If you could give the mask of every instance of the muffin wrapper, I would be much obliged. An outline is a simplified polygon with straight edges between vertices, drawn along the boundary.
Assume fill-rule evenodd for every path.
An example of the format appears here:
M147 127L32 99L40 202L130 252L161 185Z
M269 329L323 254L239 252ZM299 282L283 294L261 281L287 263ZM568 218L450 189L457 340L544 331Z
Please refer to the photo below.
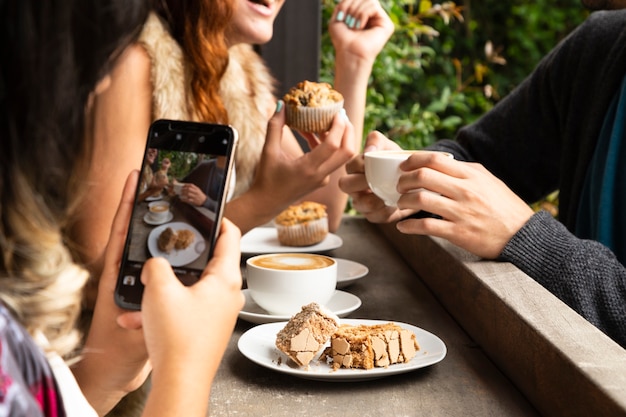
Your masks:
M274 225L277 229L278 239L281 244L287 246L294 246L298 247L314 245L324 240L328 233L328 220L326 217L320 219L312 220L299 224L286 226L278 224Z
M321 107L309 107L286 105L286 124L293 128L303 132L309 132L316 133L328 131L331 127L334 116L343 108L343 100L339 102Z

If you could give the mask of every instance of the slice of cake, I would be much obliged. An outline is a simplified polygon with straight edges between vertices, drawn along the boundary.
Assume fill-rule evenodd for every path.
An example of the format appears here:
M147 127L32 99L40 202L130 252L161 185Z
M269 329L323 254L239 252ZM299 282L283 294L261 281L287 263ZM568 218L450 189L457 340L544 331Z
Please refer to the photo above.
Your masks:
M377 325L361 325L357 326L347 325L340 326L331 337L330 347L325 351L325 355L330 358L334 369L345 368L352 368L371 369L375 367L386 367L393 364L409 362L416 354L419 348L415 335L412 331L405 329L394 323L388 323Z
M277 348L283 352L296 363L301 366L307 366L315 356L325 345L331 336L339 326L339 319L336 315L320 306L316 303L311 303L302 307L301 311L294 315L285 326L277 335L275 344Z

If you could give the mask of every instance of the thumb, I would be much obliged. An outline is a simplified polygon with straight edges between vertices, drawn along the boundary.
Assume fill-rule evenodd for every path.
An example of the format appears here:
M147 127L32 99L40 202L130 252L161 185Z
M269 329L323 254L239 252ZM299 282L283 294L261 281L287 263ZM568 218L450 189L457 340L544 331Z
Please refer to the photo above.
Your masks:
M285 125L285 118L284 103L282 100L278 100L275 112L271 118L268 123L265 146L274 147L279 147L282 139L283 129Z
M155 257L147 260L143 267L141 275L141 280L145 287L145 291L149 291L153 288L161 289L172 284L179 281L175 276L169 263L165 258Z

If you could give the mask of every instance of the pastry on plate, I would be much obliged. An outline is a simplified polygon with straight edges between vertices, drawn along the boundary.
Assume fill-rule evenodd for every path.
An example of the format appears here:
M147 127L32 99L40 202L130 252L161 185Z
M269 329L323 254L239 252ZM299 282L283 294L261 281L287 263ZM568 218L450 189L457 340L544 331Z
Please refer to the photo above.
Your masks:
M411 331L393 323L372 325L341 325L330 338L330 347L325 350L324 356L329 358L334 369L345 368L371 369L375 367L387 367L394 364L409 362L416 354L419 349L415 334Z
M277 334L275 346L300 366L307 366L317 353L319 353L337 328L339 324L339 319L336 315L322 307L316 303L311 303L305 306L289 320L285 327Z
M277 231L278 239L281 245L300 247L314 245L324 240L328 234L328 218L325 205L318 203L306 201L300 204L290 206L278 215L274 220L275 227Z

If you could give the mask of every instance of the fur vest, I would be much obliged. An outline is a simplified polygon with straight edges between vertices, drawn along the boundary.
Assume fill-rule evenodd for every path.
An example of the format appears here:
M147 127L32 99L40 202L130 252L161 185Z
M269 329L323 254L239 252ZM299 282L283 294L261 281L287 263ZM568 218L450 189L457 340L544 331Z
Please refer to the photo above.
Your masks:
M261 58L250 45L240 44L229 49L229 64L225 74L220 83L220 96L228 113L229 123L239 132L239 143L235 155L236 185L234 195L236 196L246 191L252 182L265 139L269 114L276 104L276 99L274 95L275 81ZM164 22L156 14L151 14L143 28L139 41L145 48L151 59L151 78L153 86L153 120L164 118L170 119L199 121L191 97L187 70L184 56L180 46L170 34Z

